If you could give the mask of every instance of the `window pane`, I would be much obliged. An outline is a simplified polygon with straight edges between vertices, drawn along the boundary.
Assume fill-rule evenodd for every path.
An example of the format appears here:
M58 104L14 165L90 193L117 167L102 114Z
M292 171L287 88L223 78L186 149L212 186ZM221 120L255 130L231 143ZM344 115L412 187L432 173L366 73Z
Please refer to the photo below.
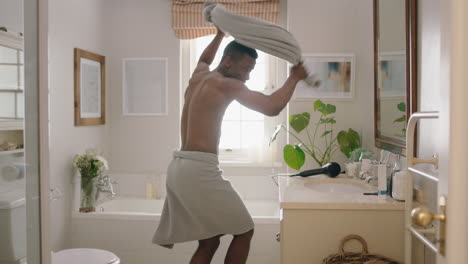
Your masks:
M24 66L20 66L20 76L19 87L20 89L24 89Z
M241 133L240 130L240 121L223 121L222 126L220 144L219 148L222 149L240 149L241 145L240 138Z
M254 68L250 74L250 78L246 83L246 85L249 89L254 90L260 91L265 90L267 83L267 72L266 65L263 63L257 63Z
M239 121L241 117L241 106L237 101L233 101L228 107L223 118L223 120Z
M17 66L4 65L0 65L0 89L17 89L18 87L18 77Z
M242 120L248 120L263 121L264 119L264 115L256 111L250 109L246 107L242 107L241 110L241 114Z
M0 94L0 118L14 118L15 116L15 94L13 93L3 92L1 93Z
M19 51L20 59L20 64L24 64L24 52L23 51Z
M257 60L256 61L257 64L261 64L259 63L263 64L266 63L266 56L268 55L263 52L259 50L257 50L258 56Z
M244 121L241 126L242 128L242 142L241 147L244 148L251 148L253 147L262 145L264 140L264 125L262 121Z
M24 93L17 93L17 118L24 118Z
M9 48L2 46L0 46L0 63L17 63L17 50L15 49Z

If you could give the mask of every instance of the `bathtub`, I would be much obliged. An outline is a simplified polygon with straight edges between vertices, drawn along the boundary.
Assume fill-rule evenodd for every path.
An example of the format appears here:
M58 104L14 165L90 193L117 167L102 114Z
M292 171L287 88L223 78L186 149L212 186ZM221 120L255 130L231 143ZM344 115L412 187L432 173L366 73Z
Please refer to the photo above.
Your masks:
M150 200L130 198L118 198L104 202L97 206L97 212L89 213L72 212L72 247L88 247L109 250L117 254L121 259L123 264L187 264L198 244L197 242L188 242L178 244L171 250L152 244L151 239L158 225L164 200ZM255 222L255 231L247 264L280 264L279 253L280 249L279 244L276 240L276 236L280 229L279 220L279 203L275 200L244 200L245 204ZM233 236L222 236L221 244L213 259L212 264L224 263L223 259Z

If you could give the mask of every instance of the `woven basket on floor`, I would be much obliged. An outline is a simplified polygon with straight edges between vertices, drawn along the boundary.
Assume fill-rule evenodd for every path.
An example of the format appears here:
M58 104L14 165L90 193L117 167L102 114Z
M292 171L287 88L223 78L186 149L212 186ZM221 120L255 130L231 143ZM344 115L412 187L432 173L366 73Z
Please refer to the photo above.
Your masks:
M339 248L339 253L331 255L324 259L323 258L322 264L401 264L401 263L390 258L375 254L369 254L368 249L367 243L361 236L357 235L348 235L341 240ZM362 252L359 253L355 252L345 252L344 247L346 242L351 240L355 240L359 241L362 245Z

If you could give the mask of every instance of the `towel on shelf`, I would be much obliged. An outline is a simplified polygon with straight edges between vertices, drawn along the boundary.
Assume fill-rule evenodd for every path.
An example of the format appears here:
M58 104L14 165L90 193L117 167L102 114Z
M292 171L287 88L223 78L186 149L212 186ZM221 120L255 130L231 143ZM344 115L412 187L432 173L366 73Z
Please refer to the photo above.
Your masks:
M204 16L206 21L215 25L224 32L233 36L237 42L250 48L257 49L274 56L285 60L294 65L302 62L302 51L297 41L292 34L285 29L275 24L255 18L235 14L227 10L223 5L214 3L206 2L203 10ZM309 75L305 82L310 86L318 87L318 83L314 75ZM306 66L305 64L306 71L310 73Z

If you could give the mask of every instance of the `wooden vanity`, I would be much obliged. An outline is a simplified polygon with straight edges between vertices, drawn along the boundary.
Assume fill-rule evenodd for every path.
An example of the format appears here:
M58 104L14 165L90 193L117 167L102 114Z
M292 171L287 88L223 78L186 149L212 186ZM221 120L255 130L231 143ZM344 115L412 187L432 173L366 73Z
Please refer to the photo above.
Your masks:
M338 253L338 248L342 238L350 234L357 234L361 236L367 241L370 253L376 253L402 261L404 256L404 203L395 201L389 197L383 198L371 195L362 195L362 192L372 191L374 187L365 184L361 181L342 177L332 179L324 177L305 178L293 177L295 178L280 177L279 181L280 193L280 222L281 264L300 264L321 263L324 258L331 254ZM346 250L360 252L362 247L356 242L352 240Z

